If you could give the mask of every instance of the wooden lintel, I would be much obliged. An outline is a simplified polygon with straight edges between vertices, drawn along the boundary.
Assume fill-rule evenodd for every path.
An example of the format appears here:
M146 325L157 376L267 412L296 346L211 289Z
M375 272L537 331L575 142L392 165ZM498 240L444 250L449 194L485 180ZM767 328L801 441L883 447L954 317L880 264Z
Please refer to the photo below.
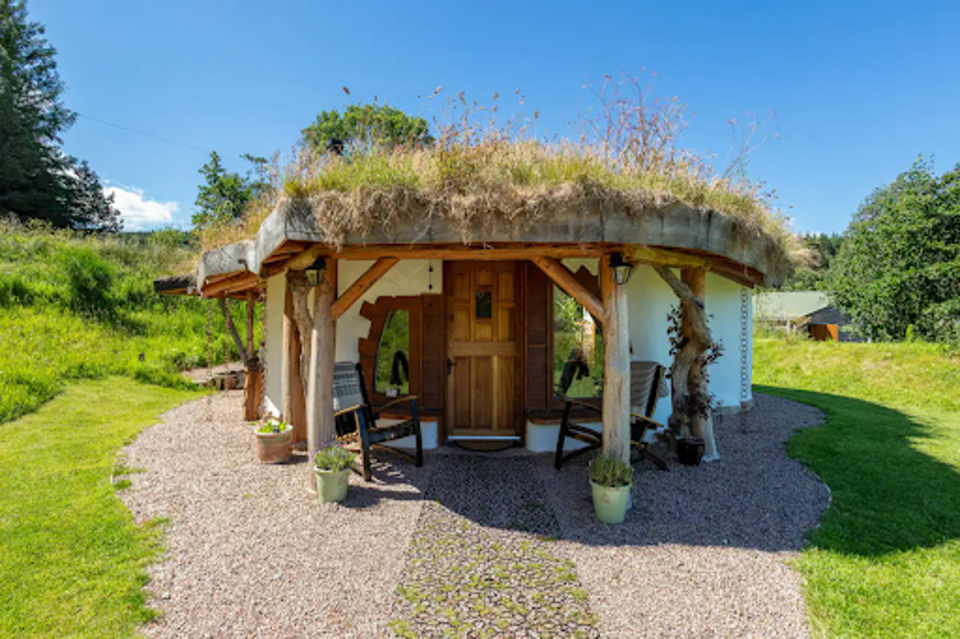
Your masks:
M556 284L575 299L579 303L599 322L605 322L604 306L596 297L581 284L570 270L555 258L542 256L534 256L529 259L535 264Z
M628 248L624 251L624 256L628 261L678 268L691 268L708 266L708 257L682 253L655 247L635 245Z
M597 258L606 253L617 250L618 244L547 243L543 244L525 243L504 243L495 245L431 244L376 244L345 246L338 250L322 244L315 245L295 255L286 262L285 266L296 270L303 269L319 256L347 260L376 260L382 258L413 259L448 261L468 260L475 261L505 261L528 260L536 256L544 256L558 259L569 258ZM273 267L272 255L270 261Z
M339 318L400 260L394 257L385 257L378 260L364 273L333 303L331 312L334 320Z

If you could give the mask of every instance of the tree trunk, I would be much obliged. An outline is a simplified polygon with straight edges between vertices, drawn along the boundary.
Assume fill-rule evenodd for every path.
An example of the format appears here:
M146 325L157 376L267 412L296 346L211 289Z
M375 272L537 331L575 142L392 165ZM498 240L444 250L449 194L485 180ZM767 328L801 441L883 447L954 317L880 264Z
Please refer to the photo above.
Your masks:
M673 411L668 423L675 436L684 437L704 437L706 417L698 409L698 404L707 403L705 412L709 417L709 393L700 363L701 358L713 343L708 325L703 301L667 267L654 265L654 269L680 299L683 322L681 349L675 355L671 368L672 405Z
M308 451L311 456L317 453L320 447L336 438L333 404L333 393L335 350L335 321L332 316L332 306L336 299L337 285L336 260L327 260L328 266L324 280L317 289L313 313L311 357L307 399L308 433Z
M235 326L231 315L226 297L220 297L218 300L225 322L227 329L233 340L236 348L242 360L246 364L248 355L246 350Z
M293 319L299 333L301 349L300 366L300 378L302 383L304 396L308 394L309 372L312 345L311 334L314 319L311 314L309 307L309 294L312 288L306 278L305 274L301 271L287 271L287 285L291 291L293 304Z

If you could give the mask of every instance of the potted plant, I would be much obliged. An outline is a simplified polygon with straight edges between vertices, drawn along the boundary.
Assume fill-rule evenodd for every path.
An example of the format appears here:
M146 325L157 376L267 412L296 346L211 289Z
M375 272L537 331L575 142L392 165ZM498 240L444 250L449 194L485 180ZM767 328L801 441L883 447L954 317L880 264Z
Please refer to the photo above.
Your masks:
M630 498L630 491L633 485L633 471L631 466L619 458L601 454L594 458L590 465L590 474L595 514L597 519L605 523L620 523L624 521Z
M689 437L679 437L676 439L678 459L683 464L689 466L696 466L700 464L704 454L705 444L704 438L691 436Z
M292 455L292 428L289 423L274 417L270 417L256 429L258 459L263 463L280 463L288 461Z
M335 443L321 449L317 454L315 460L315 469L318 495L321 502L340 502L346 497L349 485L349 476L355 454Z

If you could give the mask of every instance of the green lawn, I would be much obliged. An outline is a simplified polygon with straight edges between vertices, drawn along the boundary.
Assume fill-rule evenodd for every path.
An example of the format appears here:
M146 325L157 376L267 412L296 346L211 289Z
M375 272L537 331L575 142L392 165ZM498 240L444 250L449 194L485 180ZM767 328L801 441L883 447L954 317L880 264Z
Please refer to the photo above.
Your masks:
M754 377L757 391L785 396L819 407L828 415L824 427L797 432L788 445L789 453L815 471L832 490L833 501L819 528L810 534L810 544L796 564L807 582L805 593L814 634L835 637L960 637L960 358L947 356L936 346L917 344L837 344L757 339L755 346Z
M184 401L200 396L199 392L145 385L128 378L112 377L97 381L78 381L67 386L65 392L27 416L0 425L0 637L120 637L134 635L138 626L153 614L144 605L145 564L157 555L159 538L155 525L138 529L110 483L119 450L145 427L157 422L160 414Z

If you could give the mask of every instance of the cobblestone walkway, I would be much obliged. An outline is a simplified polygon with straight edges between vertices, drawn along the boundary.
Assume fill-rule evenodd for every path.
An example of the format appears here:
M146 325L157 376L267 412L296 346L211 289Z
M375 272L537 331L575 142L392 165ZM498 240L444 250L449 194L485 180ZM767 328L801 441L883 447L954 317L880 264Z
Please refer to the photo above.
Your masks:
M454 454L438 456L434 473L396 592L395 604L390 627L400 637L598 637L597 622L572 561L561 556L554 540L559 530L532 460L516 458L507 465L497 458Z

